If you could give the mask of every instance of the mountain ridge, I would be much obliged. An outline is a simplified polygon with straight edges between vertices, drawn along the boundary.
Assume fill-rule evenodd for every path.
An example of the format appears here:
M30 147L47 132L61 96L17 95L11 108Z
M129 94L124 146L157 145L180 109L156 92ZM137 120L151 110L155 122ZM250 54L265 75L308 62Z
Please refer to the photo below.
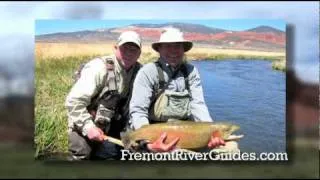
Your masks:
M142 40L147 44L158 40L164 27L174 27L178 28L184 33L185 39L193 41L195 43L220 48L249 49L261 49L270 50L285 49L285 32L269 26L259 26L241 31L236 31L225 29L216 28L198 24L182 23L175 22L173 23L151 24L146 23L132 24L126 26L110 28L101 28L93 30L88 30L69 32L61 32L48 34L38 35L35 38L36 42L54 42L58 43L63 42L86 43L102 43L116 40L121 32L129 30L135 31L141 35Z

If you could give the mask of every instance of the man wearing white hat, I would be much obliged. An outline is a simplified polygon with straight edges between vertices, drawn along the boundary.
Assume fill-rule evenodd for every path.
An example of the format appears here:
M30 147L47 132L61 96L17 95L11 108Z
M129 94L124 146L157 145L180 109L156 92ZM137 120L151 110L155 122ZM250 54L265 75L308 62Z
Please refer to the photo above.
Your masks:
M114 54L109 56L99 57L91 60L79 69L77 74L76 81L66 98L65 105L67 109L68 121L69 145L69 150L72 154L73 159L116 159L120 158L120 151L121 147L104 139L104 134L115 138L120 138L120 132L124 130L128 120L129 106L129 102L131 95L131 90L134 78L141 66L137 61L141 53L141 40L139 35L133 31L128 31L122 33L119 37L117 43L114 47Z
M152 48L159 53L160 57L155 63L150 63L141 68L136 77L133 88L132 97L130 104L130 126L132 130L137 129L144 125L151 123L165 122L171 119L192 120L197 122L202 121L207 121L212 122L213 120L210 115L204 100L203 91L199 73L196 67L191 64L184 61L184 54L192 48L193 44L192 42L184 40L183 33L178 29L172 28L168 28L162 32L159 42L152 43ZM176 139L166 145L162 143L166 136L165 132L157 141L151 144L143 144L150 150L156 152L171 151L180 139ZM225 144L223 140L217 137L212 137L208 144L209 149Z

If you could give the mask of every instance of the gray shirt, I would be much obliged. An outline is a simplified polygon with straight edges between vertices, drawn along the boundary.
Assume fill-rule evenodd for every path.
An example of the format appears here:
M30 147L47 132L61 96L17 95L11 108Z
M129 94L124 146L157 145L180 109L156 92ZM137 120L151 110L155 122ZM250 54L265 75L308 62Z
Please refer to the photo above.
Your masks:
M137 129L144 125L149 124L148 115L148 110L150 106L151 100L152 97L159 84L158 79L158 72L155 63L148 63L141 68L138 73L135 79L133 87L132 97L130 103L130 119L129 124L131 129ZM191 112L191 116L194 121L205 121L212 122L213 120L210 115L204 99L200 76L198 71L196 67L189 63L187 63L187 68L191 99L190 106ZM177 76L169 83L168 90L172 91L181 92L186 89L184 77L182 72L178 72ZM166 82L168 82L168 79L174 72L170 66L170 65L161 60L160 62L164 68L164 77Z

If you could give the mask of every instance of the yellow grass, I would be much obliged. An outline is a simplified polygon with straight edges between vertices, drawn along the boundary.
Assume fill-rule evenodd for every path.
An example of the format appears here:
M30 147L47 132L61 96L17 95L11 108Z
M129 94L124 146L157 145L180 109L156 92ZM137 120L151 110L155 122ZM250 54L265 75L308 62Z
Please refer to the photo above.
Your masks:
M102 44L68 43L36 43L35 51L37 59L61 58L65 57L74 56L72 57L85 56L107 55L113 53L113 46L115 42L110 42ZM195 44L193 49L186 53L188 60L211 59L220 59L231 58L250 59L259 58L275 60L283 60L285 56L285 52L269 52L259 51L245 50L223 49L217 49L205 47L199 47ZM150 44L143 44L142 50L142 54L140 58L140 62L144 63L156 59L159 55L152 49Z
M285 56L285 52L269 52L263 51L245 50L227 49L220 49L206 48L204 47L200 48L196 48L196 47L189 52L187 54L193 55L198 54L205 54L209 56L216 55L225 55L227 54L231 56L241 55L246 56L255 56L274 57L280 57Z
M53 57L57 58L61 58L71 56L87 56L96 55L109 54L113 52L113 47L111 43L107 44L90 44L70 43L36 43L35 46L35 50L36 56L38 59L42 59L53 58Z

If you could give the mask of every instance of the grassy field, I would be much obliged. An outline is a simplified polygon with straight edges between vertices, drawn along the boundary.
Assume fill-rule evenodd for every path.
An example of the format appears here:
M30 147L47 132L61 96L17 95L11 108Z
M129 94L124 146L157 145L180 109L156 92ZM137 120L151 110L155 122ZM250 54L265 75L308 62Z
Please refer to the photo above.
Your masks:
M65 98L73 83L72 76L81 63L88 61L91 58L101 55L107 55L113 52L111 44L65 44L43 43L36 43L35 80L36 89L35 104L35 134L36 156L46 153L65 152L67 151L67 136L66 132L67 126L67 121L66 110L64 106ZM187 53L187 59L192 59L196 60L207 59L220 60L225 58L256 59L254 58L275 60L278 64L273 68L283 69L279 66L285 65L284 57L284 53L266 52L243 51L233 50L220 50L201 48L195 48ZM144 46L140 62L143 63L149 62L155 59L157 55L150 47Z

